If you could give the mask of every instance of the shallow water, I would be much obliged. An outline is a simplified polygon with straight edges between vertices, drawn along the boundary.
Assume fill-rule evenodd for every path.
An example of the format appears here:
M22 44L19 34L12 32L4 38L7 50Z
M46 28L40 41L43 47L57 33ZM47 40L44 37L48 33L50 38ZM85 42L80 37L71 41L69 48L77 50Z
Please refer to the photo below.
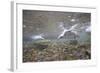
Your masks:
M75 41L68 41L70 40L65 41L64 39L60 40L39 40L33 42L33 44L32 42L30 46L25 48L24 46L23 51L23 62L39 62L52 61L56 61L71 60L84 60L89 59L91 58L91 54L90 50L91 52L90 45L91 47L90 43L86 44L80 44L74 40Z

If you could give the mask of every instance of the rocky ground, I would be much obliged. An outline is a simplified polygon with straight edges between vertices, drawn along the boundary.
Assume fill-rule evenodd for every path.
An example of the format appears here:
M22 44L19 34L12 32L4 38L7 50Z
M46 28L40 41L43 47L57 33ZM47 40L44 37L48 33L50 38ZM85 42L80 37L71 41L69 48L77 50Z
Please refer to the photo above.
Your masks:
M88 44L80 44L75 41L72 41L68 43L67 41L63 42L59 41L54 41L42 40L40 41L40 40L33 43L29 46L29 44L26 48L24 44L23 51L23 62L37 62L52 61L56 61L71 60L82 60L91 59L91 49L90 49L91 47L90 46L92 45Z

